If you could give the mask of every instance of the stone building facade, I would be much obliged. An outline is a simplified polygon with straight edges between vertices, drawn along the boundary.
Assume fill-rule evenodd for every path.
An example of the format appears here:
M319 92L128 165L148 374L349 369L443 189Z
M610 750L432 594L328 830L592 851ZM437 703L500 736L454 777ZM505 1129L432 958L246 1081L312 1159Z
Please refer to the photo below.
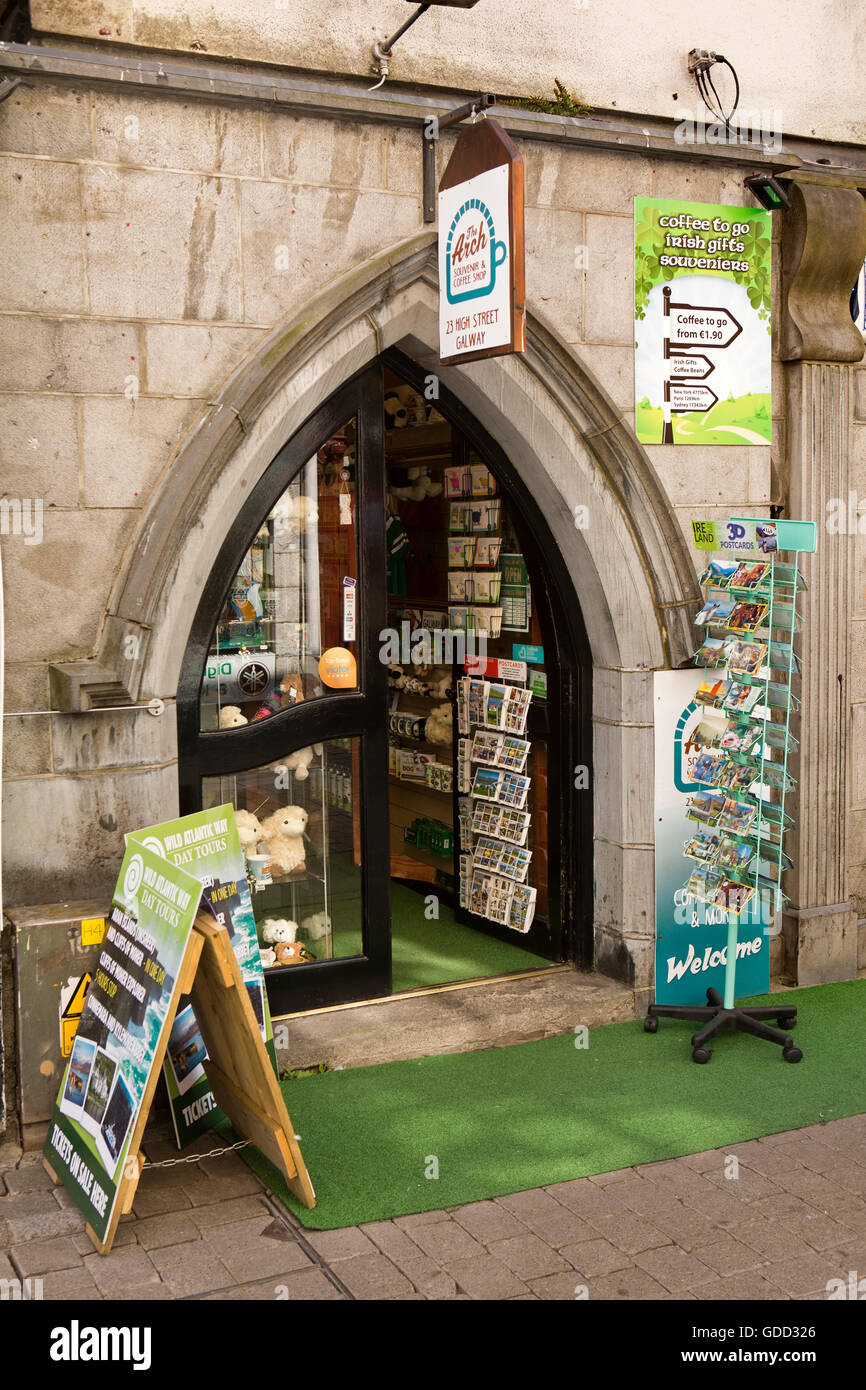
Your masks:
M186 6L184 20L131 0L104 7L97 27L83 6L41 0L32 6L34 41L0 50L0 71L17 83L0 105L5 285L0 323L0 398L3 496L42 502L41 544L22 534L3 535L6 630L3 859L7 905L107 893L115 879L125 830L177 814L177 749L173 705L192 612L238 507L278 449L337 386L392 345L441 378L506 451L542 506L584 614L593 661L593 802L596 966L650 995L653 964L653 672L690 663L697 587L690 519L780 514L818 521L819 547L809 566L797 820L785 937L774 944L776 966L804 982L851 977L866 963L866 504L865 347L847 312L849 288L866 252L866 145L839 102L814 131L799 106L780 153L754 146L681 144L675 116L646 99L643 116L620 116L629 94L605 107L586 76L594 113L578 119L502 105L495 113L520 146L526 171L527 351L519 356L439 368L435 229L422 219L423 122L486 89L520 96L560 75L561 35L551 34L524 77L513 51L404 67L377 92L367 91L366 42L346 52L289 24L271 46L256 42L255 8L230 6L208 32L204 6ZM753 206L745 175L787 168L793 210L774 217L773 447L643 447L634 436L633 198L644 195ZM834 500L851 496L862 527L831 534L824 524ZM166 707L157 717L142 708L87 714L92 705L142 705L157 696ZM437 142L440 175L456 137L450 130ZM359 3L358 32L382 20ZM592 524L575 528L576 507L587 506ZM647 54L639 78L653 91Z

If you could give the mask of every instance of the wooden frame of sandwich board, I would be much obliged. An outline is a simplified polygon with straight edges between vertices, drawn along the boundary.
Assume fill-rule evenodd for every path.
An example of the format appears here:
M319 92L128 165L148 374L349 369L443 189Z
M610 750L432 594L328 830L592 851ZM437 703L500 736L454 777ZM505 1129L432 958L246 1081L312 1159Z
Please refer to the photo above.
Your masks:
M235 956L227 929L199 910L189 938L134 1129L109 1227L102 1242L88 1223L86 1229L100 1254L110 1252L121 1215L130 1213L145 1160L141 1152L144 1131L180 998L189 994L207 1052L205 1070L217 1104L229 1118L236 1132L256 1145L280 1170L292 1194L307 1208L315 1207L315 1194ZM62 1182L47 1160L43 1164L56 1186Z

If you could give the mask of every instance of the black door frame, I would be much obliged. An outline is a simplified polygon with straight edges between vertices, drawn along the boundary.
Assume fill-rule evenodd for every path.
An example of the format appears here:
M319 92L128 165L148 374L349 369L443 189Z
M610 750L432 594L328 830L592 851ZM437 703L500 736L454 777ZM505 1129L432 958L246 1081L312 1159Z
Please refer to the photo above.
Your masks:
M430 373L397 349L390 349L347 381L286 441L244 503L223 543L203 591L188 638L177 695L179 790L181 815L201 809L201 779L253 769L274 760L274 734L281 733L280 752L337 737L361 738L361 824L364 955L267 971L268 998L274 1015L386 995L391 992L390 889L389 837L374 830L388 804L387 668L377 659L378 633L388 626L384 554L384 427L382 407L385 366L423 395ZM212 634L251 536L309 458L350 418L357 420L358 612L359 689L317 698L238 730L200 732L199 694ZM436 407L486 463L509 502L538 603L549 683L547 706L548 806L553 808L548 864L551 931L561 957L584 969L593 962L592 663L590 648L572 578L533 495L506 453L455 394L439 383ZM573 768L588 768L587 788L575 789ZM514 933L493 927L493 933L514 943Z
M202 808L201 779L249 770L266 765L280 753L341 737L360 738L360 810L363 955L270 969L265 976L271 1012L276 1015L388 994L391 990L390 903L390 864L388 840L378 823L388 803L387 669L375 658L379 633L386 623L384 554L383 369L378 361L345 382L283 445L240 509L214 563L191 626L177 695L179 790L181 815ZM279 497L326 441L350 419L356 420L356 521L359 601L357 605L358 689L315 698L239 729L200 732L199 692L211 639L235 575L254 535Z
M534 701L529 716L543 723L547 751L549 839L548 849L549 925L547 932L534 926L521 942L545 955L552 950L581 969L591 969L594 957L592 656L574 582L535 497L504 450L453 392L437 381L436 407L488 466L510 508L538 607L549 687L546 709ZM395 347L383 352L381 361L423 396L431 373ZM458 909L457 917L489 935L514 944L515 932ZM577 767L587 768L586 787L575 788Z

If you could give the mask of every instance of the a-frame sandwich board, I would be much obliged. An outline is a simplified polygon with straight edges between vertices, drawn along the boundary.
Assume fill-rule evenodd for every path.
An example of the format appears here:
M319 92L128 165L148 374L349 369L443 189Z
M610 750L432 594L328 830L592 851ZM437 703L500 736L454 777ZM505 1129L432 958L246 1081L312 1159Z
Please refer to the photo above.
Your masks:
M144 1132L171 1029L181 996L190 995L208 1055L204 1065L215 1099L239 1135L255 1144L281 1171L291 1192L307 1208L315 1207L315 1195L294 1131L225 927L217 924L206 912L199 910L185 950L165 1025L136 1120L110 1222L102 1240L88 1223L86 1228L99 1253L110 1252L121 1215L129 1214L146 1160L141 1151ZM45 1167L55 1185L62 1185L53 1167L46 1160Z

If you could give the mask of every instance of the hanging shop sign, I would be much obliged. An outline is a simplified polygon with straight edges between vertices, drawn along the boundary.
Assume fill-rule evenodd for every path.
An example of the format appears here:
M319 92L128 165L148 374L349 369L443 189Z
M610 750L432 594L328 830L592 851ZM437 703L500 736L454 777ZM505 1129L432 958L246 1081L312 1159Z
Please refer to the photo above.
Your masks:
M239 838L232 804L228 804L140 830L126 839L144 844L151 850L194 876L203 887L202 899L218 924L225 926L268 1054L277 1074L272 1025L265 991L263 969L243 850ZM182 999L168 1040L164 1072L178 1144L182 1147L206 1131L225 1122L226 1117L216 1104L206 1073L207 1052L191 1003Z
M181 968L200 901L201 883L182 868L172 865L141 843L128 842L98 962L85 1002L45 1145L47 1163L73 1197L100 1245L105 1243L116 1222L126 1157L141 1116L149 1103L179 993Z
M771 359L771 214L760 209L649 198L635 198L635 431L644 444L767 445L772 439Z
M442 363L463 362L525 350L525 320L524 184L522 157L516 145L496 121L483 119L463 127L441 181L438 195L440 356Z

